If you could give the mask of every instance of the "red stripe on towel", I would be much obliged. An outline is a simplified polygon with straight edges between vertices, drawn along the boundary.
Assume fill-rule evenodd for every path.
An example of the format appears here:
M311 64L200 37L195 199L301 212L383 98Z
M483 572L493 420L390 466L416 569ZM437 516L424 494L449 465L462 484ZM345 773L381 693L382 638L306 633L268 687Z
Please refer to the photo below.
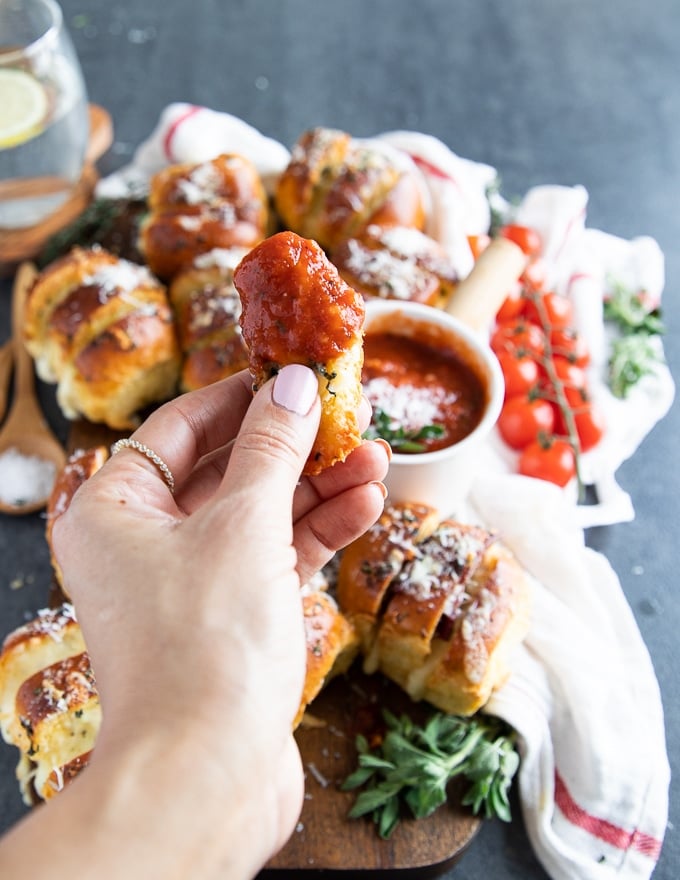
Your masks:
M457 187L459 186L458 182L452 176L433 164L419 156L413 154L409 154L414 163L425 172L435 177L449 181Z
M632 848L654 860L658 860L661 849L661 841L636 829L632 832L627 831L606 820L591 815L574 801L563 780L556 770L555 775L555 803L567 820L583 830L617 848L624 850Z
M171 143L179 127L189 118L202 109L201 107L192 105L171 124L163 140L163 148L166 158L171 162L175 161L171 148Z

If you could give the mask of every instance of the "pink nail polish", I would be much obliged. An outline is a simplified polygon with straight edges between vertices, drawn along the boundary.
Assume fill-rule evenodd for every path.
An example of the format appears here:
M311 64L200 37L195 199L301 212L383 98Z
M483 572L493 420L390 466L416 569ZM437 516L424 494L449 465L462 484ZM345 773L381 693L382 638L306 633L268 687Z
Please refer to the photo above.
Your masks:
M315 375L311 369L303 365L297 364L291 364L282 368L276 376L272 392L272 398L275 403L291 412L304 416L310 412L318 395L318 383Z

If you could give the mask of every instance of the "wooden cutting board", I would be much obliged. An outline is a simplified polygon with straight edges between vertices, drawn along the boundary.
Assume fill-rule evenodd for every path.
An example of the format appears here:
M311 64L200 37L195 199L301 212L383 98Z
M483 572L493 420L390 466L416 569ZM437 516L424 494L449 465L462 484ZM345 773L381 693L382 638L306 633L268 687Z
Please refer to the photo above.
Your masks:
M421 721L432 709L424 705L416 705L397 687L380 675L364 676L357 664L347 675L330 682L309 710L315 726L302 726L296 733L305 772L305 799L298 827L285 847L269 864L261 876L270 879L299 877L302 872L323 871L323 876L333 876L333 872L366 871L370 880L381 877L392 878L397 870L400 877L428 878L438 876L453 865L479 830L482 821L460 806L463 786L452 784L449 790L449 801L427 819L416 820L405 817L388 841L381 840L371 819L348 820L347 814L356 797L354 793L341 791L339 785L356 766L355 737L357 733L371 734L381 725L381 708L386 707L398 715L404 712Z
M264 880L285 880L300 877L302 872L323 872L324 877L332 877L336 871L347 879L347 872L366 872L369 879L392 878L397 870L402 878L414 877L420 880L438 876L452 866L478 831L482 821L460 806L463 787L454 781L449 788L449 801L427 819L417 820L404 818L388 841L382 840L370 819L348 820L347 815L356 794L341 791L339 785L356 767L355 737L359 733L369 736L380 729L382 707L398 715L404 712L420 722L433 710L425 704L416 704L399 688L380 675L365 676L357 662L346 675L331 682L309 708L310 723L301 725L296 732L305 772L305 800L297 829L285 847L267 866L260 876ZM103 426L80 421L71 425L68 446L70 450L114 442L121 435Z

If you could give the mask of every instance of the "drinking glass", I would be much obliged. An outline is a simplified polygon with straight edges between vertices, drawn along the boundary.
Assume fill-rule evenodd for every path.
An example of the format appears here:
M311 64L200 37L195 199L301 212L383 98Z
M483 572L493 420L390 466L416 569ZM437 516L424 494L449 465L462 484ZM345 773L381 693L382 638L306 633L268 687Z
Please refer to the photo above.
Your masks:
M63 19L62 11L54 0L0 0L0 239L4 230L16 230L34 226L44 220L68 200L81 175L89 131L87 96L81 69Z

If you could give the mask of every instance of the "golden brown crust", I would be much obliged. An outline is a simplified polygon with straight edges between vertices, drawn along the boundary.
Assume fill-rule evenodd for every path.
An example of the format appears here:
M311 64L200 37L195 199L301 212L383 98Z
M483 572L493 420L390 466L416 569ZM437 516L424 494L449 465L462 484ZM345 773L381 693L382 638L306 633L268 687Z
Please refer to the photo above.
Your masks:
M233 281L234 269L248 250L233 248L226 251L213 251L198 258L193 266L179 273L170 284L169 295L175 317L183 361L180 385L182 391L194 390L229 376L247 367L248 357L239 322L241 302Z
M16 721L13 742L32 763L33 786L37 794L44 798L46 789L49 797L55 791L47 782L54 772L58 777L62 767L91 752L101 725L101 709L93 673L87 652L60 661L38 672L25 681L18 691L16 699ZM80 769L85 765L81 760Z
M104 446L98 446L86 449L78 449L69 454L66 464L57 475L46 509L46 537L53 569L58 583L64 595L68 596L68 590L63 581L61 570L54 555L52 544L52 533L55 522L67 509L78 488L103 465L109 456L109 449Z
M179 272L192 266L196 257L217 248L252 247L267 235L269 222L267 194L254 164L240 155L223 154L207 162L178 164L162 169L151 179L149 200L150 212L142 224L140 234L140 248L151 271L168 282Z
M57 399L66 418L84 417L120 430L133 428L139 421L138 412L146 405L172 397L176 390L180 359L173 318L165 288L146 269L95 248L87 250L76 249L41 272L28 297L24 326L27 348L35 360L38 373L44 380L57 383Z
M343 241L330 253L330 257L347 283L368 298L380 298L419 302L436 307L444 307L453 295L457 280L457 273L452 262L440 244L417 229L400 226L384 227L372 223L360 235Z
M294 727L300 723L307 707L314 699L323 687L333 676L344 673L348 669L358 652L359 642L355 629L340 611L334 599L326 592L325 588L317 589L304 590L302 596L307 655L306 674L303 692Z
M414 503L385 509L375 524L361 537L348 546L342 553L336 588L336 595L341 608L350 610L351 618L360 634L363 651L368 652L373 642L374 632L385 598L394 579L408 560L413 559L417 551L417 545L435 528L437 520L436 511L428 506Z
M249 366L256 388L272 377L284 365L295 363L307 365L317 373L321 403L321 418L318 433L304 473L316 474L342 460L362 442L358 422L358 410L362 394L363 335L364 299L345 283L317 244L292 232L282 232L267 239L247 254L235 270L234 281L242 300L241 328L249 353Z
M369 224L400 225L422 229L425 221L425 211L417 173L405 157L383 144L355 139L344 132L326 128L315 128L303 133L292 150L291 161L278 180L275 196L275 205L284 225L306 238L315 239L323 248L332 249L343 240L358 234Z
M83 754L77 756L63 765L53 768L47 775L43 774L37 775L33 783L37 793L43 800L49 800L68 786L90 763L92 751L88 751Z
M0 656L0 731L5 741L12 742L16 716L16 696L24 681L46 667L85 650L84 640L72 605L65 603L58 608L41 610L34 620L16 629L5 638Z
M492 533L480 527L444 520L435 529L425 507L413 520L414 505L399 505L387 508L379 522L342 554L338 576L338 599L341 609L360 632L367 671L379 670L402 686L413 699L425 699L447 712L471 714L478 710L507 675L509 653L528 631L528 579L508 549Z

